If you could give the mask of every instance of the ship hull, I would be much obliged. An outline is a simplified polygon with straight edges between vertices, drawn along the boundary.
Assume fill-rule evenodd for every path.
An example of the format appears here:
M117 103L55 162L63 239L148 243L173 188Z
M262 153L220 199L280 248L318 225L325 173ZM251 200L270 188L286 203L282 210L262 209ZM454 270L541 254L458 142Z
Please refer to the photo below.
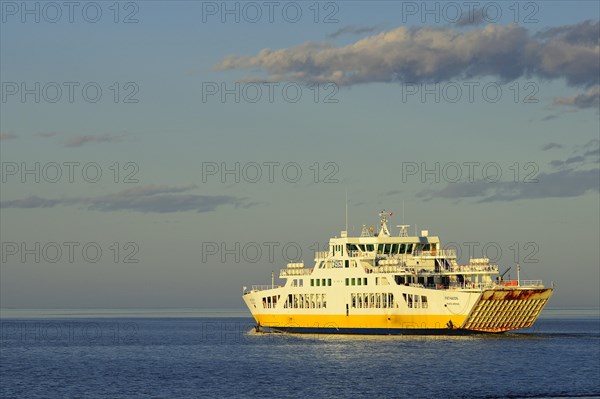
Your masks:
M497 333L530 327L534 323L554 291L549 288L497 288L478 291L454 291L411 288L402 288L396 290L396 298L402 298L403 291L430 297L428 308L424 309L404 308L401 300L393 308L381 309L357 309L345 306L349 301L341 296L339 301L332 301L333 311L325 309L262 309L256 306L262 296L277 293L279 289L248 293L244 298L258 326L265 331L311 334L358 334L381 335L461 335L491 333Z

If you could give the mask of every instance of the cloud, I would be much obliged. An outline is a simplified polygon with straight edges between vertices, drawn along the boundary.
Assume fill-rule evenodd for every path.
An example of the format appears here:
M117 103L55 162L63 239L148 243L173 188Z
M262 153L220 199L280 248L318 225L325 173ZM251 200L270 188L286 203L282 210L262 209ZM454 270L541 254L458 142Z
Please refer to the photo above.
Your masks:
M383 194L385 196L391 196L399 194L403 193L402 192L401 190L392 190L390 191L389 191Z
M56 132L37 132L39 133L35 133L34 136L44 138L51 138L56 136L59 134Z
M499 201L511 201L524 199L557 198L575 197L587 194L600 192L600 169L599 165L600 149L599 140L591 140L575 154L563 160L553 160L548 164L553 170L539 173L527 181L501 181L492 183L484 180L479 180L472 182L462 182L450 183L440 189L430 187L417 193L417 197L427 201L435 199L473 199L478 203L483 203ZM548 143L542 149L558 148L563 147L555 143Z
M453 199L478 198L477 203L484 203L500 201L510 201L526 199L555 198L577 197L592 192L599 192L600 169L596 168L591 170L580 170L568 169L547 173L541 173L536 176L537 182L503 182L491 183L486 181L466 182L458 182L447 186L439 190L423 190L416 195L428 201L436 198Z
M14 134L10 133L0 133L0 140L3 140L16 139L19 137Z
M526 28L512 24L504 26L492 24L463 31L454 28L402 27L363 38L347 46L335 47L330 43L306 42L294 47L278 49L263 49L251 56L229 55L214 67L218 70L255 69L264 71L268 78L245 78L257 81L272 81L333 82L341 86L378 82L438 82L476 77L493 76L507 82L522 77L536 76L542 79L564 79L571 86L593 86L599 83L600 40L598 36L599 22L586 21L575 25L563 26L533 37Z
M586 92L573 96L554 97L553 105L558 106L563 106L575 108L580 109L591 108L600 109L600 85L589 88Z
M552 149L557 148L559 149L564 147L560 144L552 142L546 144L540 148L544 151L545 151Z
M327 36L331 38L335 38L341 35L346 34L356 34L356 35L364 33L369 33L374 31L378 28L374 26L364 26L350 25L341 28L327 35Z
M462 26L479 25L485 22L483 11L478 9L473 9L473 13L464 13L461 17L456 23L457 26Z
M69 139L65 142L64 146L71 148L80 147L86 144L93 143L121 142L123 135L117 136L107 133L105 134L93 135L76 136Z
M36 196L0 202L0 208L21 208L25 209L40 208L48 208L58 206L72 206L77 205L82 206L89 210L104 211L130 211L146 213L163 213L192 211L201 212L213 212L221 205L246 206L246 199L230 196L220 195L216 196L192 194L186 192L196 189L195 185L175 187L151 185L125 189L112 194L96 197L77 197L54 199L43 198Z
M598 44L599 28L599 21L588 20L574 25L566 25L558 27L548 28L537 34L536 37L547 40L548 39L559 39L566 42L574 44Z

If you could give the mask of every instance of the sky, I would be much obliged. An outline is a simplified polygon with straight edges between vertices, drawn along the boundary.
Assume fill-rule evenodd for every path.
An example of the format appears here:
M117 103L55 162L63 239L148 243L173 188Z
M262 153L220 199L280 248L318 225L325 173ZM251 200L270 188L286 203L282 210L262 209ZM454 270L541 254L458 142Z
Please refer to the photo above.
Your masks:
M103 2L1 2L0 7L0 153L2 169L0 196L0 306L6 308L242 308L242 286L271 283L271 275L293 260L313 264L313 253L345 229L346 195L349 233L359 235L362 225L375 226L382 208L392 213L390 227L408 223L412 232L424 230L440 237L443 246L456 249L462 261L487 256L515 279L518 263L523 279L540 279L557 289L549 307L599 307L600 177L600 5L595 1L459 2L326 1L243 2L159 1Z

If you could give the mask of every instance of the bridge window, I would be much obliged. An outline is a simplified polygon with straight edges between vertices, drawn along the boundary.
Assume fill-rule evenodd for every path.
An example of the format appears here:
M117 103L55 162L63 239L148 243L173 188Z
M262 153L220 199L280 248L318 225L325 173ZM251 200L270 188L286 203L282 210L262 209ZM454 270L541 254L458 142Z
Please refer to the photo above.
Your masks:
M366 245L367 251L371 252L374 251L374 244L368 244Z
M406 250L406 244L400 244L399 253L400 254L405 254Z
M412 254L413 250L413 244L407 244L406 254Z
M398 252L398 250L399 244L395 243L397 244L393 244L391 250L391 254L397 254Z

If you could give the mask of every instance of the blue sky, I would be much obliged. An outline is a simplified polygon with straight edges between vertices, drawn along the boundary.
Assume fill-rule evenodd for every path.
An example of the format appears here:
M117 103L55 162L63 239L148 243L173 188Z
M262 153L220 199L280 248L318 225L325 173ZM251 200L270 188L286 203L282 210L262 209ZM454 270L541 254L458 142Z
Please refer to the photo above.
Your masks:
M373 225L381 208L393 211L393 226L403 221L460 247L465 261L471 246L475 257L494 256L503 270L520 262L523 276L557 284L552 306L599 306L599 81L598 2L480 2L471 19L463 3L409 2L274 2L273 23L263 2L120 2L118 16L112 3L81 2L69 21L69 10L62 7L60 19L48 3L27 2L33 13L26 13L21 2L1 2L0 61L2 86L0 155L2 159L0 300L3 307L40 308L107 307L160 307L241 308L241 286L270 283L270 272L285 266L287 259L299 257L310 264L313 250L344 228L344 197L348 191L351 231L358 233L362 224ZM82 254L82 247L103 252L95 263ZM239 164L239 177L220 174L222 168L234 169ZM252 22L254 9L261 9L262 17ZM67 164L73 166L73 182L69 181ZM294 9L303 13L293 24ZM103 96L92 102L99 86ZM261 168L261 178L255 178L256 164ZM74 249L72 262L68 256L69 244ZM234 91L222 98L222 88ZM214 242L219 252L207 252ZM264 251L255 257L255 244Z

